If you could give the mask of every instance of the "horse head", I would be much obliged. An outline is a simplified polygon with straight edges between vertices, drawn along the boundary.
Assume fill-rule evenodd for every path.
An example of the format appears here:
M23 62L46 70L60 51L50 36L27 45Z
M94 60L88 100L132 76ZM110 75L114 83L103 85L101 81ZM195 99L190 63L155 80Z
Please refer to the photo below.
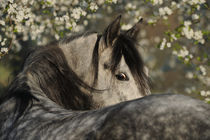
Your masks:
M129 30L125 31L120 31L120 25L121 15L112 22L107 26L102 34L94 33L87 33L73 39L65 40L61 42L59 46L64 53L69 65L78 76L83 81L89 86L94 89L87 91L88 88L85 88L86 92L92 99L96 106L101 107L118 103L120 102L138 98L149 94L148 78L145 72L144 65L141 57L136 46L137 44L137 36L140 30L142 20L141 20Z

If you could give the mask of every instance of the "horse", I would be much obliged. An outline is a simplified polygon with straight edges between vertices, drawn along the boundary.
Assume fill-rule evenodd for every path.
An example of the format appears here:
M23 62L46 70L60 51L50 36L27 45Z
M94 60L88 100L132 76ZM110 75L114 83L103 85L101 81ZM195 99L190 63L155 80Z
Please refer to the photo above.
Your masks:
M9 86L7 95L0 99L0 139L4 140L11 139L15 140L24 139L30 140L39 139L89 140L125 139L210 139L210 122L209 117L210 113L210 109L209 105L195 99L181 95L164 94L162 95L149 95L148 77L141 57L136 47L137 37L140 30L142 19L129 30L125 31L120 31L120 23L121 15L111 22L101 35L96 33L85 33L81 35L72 36L61 41L44 47L40 47L30 54L26 61L22 71Z
M41 101L44 96L46 100L54 102L62 108L70 110L88 110L100 108L118 103L124 101L138 98L149 94L148 77L145 72L143 61L136 47L136 42L137 34L140 29L140 22L138 23L132 28L124 33L121 33L120 28L120 22L121 16L119 16L106 28L102 34L99 34L95 32L88 32L68 37L58 42L54 42L46 46L40 47L34 50L27 58L22 71L10 85L7 96L1 100L8 100L11 104L16 103L17 109L20 115L18 117L22 115L26 111L29 106L33 106L33 102Z

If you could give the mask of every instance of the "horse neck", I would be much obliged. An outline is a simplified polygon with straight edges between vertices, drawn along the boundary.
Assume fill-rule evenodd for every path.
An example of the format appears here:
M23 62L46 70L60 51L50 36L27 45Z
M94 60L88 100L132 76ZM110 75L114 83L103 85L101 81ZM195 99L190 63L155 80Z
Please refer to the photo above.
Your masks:
M82 110L93 109L95 105L91 100L88 94L83 93L87 88L80 88L81 80L85 80L85 76L88 80L88 75L93 75L88 71L91 71L90 67L91 65L93 49L94 49L94 43L97 38L97 35L91 35L85 38L75 39L75 42L71 42L68 44L50 44L50 46L42 47L35 50L27 59L23 71L18 75L14 81L10 86L9 92L12 94L20 91L26 92L31 95L39 99L40 95L46 100L50 100L63 107L67 109ZM93 82L89 80L84 82L89 86L89 82ZM92 42L92 45L89 44Z

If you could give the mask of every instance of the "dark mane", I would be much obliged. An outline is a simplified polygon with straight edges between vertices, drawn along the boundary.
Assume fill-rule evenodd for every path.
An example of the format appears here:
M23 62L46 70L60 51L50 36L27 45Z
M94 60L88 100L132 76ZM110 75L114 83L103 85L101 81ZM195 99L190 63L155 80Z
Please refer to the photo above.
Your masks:
M98 70L99 66L98 68L99 62L99 58L98 53L100 38L101 40L102 35L98 35L97 38L95 46L93 51L92 58L92 63L94 75L94 79L92 87L94 87L98 79Z
M34 78L41 88L44 93L45 94L53 101L67 109L68 109L79 110L77 109L83 110L92 109L93 105L93 104L89 97L91 95L84 94L80 87L84 87L83 88L88 90L92 89L92 88L82 81L74 72L68 65L68 63L63 53L60 48L56 47L58 46L56 45L52 46L47 46L41 49L34 54L32 56L32 62L26 66L30 67L28 70L30 73ZM30 66L28 65L33 64Z
M68 65L67 61L63 53L59 47L55 43L47 46L38 48L28 57L25 63L23 70L10 85L6 96L2 98L0 103L2 103L10 98L14 97L21 100L17 103L21 106L21 110L25 110L29 105L34 97L32 93L34 86L38 86L42 90L38 92L43 92L46 96L59 105L67 109L80 110L84 110L93 109L96 105L90 100L89 95L83 93L81 87L88 90L95 90L89 86L80 79L72 70Z

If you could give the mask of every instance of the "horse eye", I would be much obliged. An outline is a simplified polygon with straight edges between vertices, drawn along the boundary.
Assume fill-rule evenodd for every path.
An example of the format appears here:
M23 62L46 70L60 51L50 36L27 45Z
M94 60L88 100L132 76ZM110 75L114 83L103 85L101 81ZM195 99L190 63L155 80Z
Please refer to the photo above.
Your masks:
M118 80L123 81L128 81L129 80L128 76L124 73L120 73L115 75Z

